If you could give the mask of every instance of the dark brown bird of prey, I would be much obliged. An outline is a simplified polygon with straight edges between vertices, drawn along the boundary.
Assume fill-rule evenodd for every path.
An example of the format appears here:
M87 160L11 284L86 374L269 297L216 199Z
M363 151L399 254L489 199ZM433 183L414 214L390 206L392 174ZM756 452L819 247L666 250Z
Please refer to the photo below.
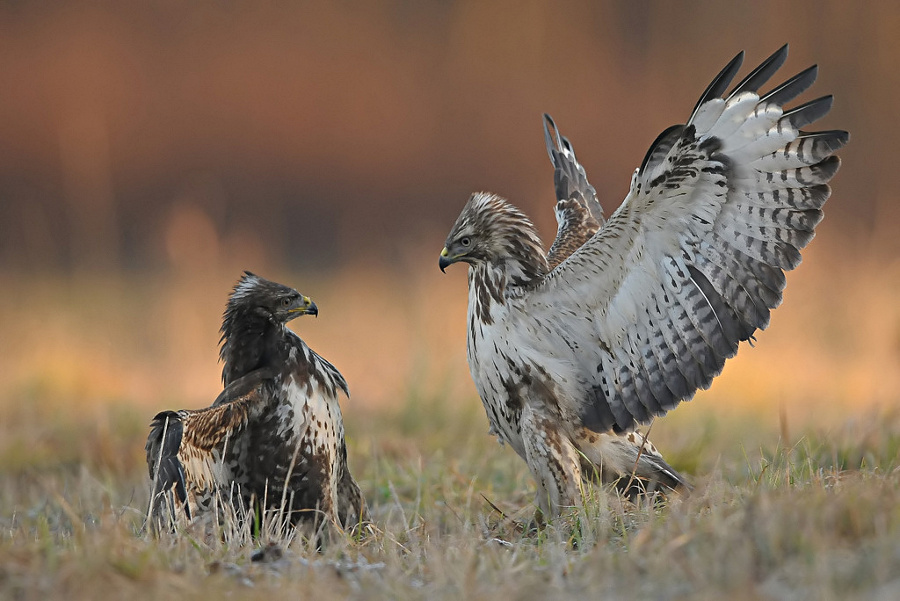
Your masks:
M672 126L660 134L633 175L628 195L605 224L594 192L570 145L547 116L544 131L555 171L558 233L548 257L530 219L504 199L485 192L471 196L452 228L440 256L441 269L459 261L468 263L468 363L494 433L525 459L538 485L537 506L549 517L581 502L580 481L599 473L602 479L675 489L685 481L635 429L708 387L743 342L768 325L770 310L781 304L785 273L800 263L800 250L812 240L840 160L832 154L850 138L845 131L806 132L803 128L827 114L833 102L829 95L786 110L785 106L816 80L815 65L765 93L758 91L787 59L785 45L727 92L744 56L739 53L706 88L685 125Z
M336 523L349 529L366 517L365 503L348 467L339 393L349 395L346 381L334 366L307 346L286 324L300 315L319 314L314 301L292 289L245 271L230 296L223 318L220 356L223 361L224 389L210 408L161 412L153 419L146 449L152 488L149 516L156 524L164 515L184 515L189 519L230 503L252 511L257 508L282 510L289 523Z

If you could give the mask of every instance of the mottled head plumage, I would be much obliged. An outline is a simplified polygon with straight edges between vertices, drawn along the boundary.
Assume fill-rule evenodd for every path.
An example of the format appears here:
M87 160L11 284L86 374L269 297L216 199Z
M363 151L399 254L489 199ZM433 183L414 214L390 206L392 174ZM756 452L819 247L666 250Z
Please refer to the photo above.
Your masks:
M524 213L501 197L490 193L480 192L471 196L450 231L441 255L440 265L442 269L451 264L460 261L476 266L484 264L507 270L511 282L524 284L542 276L547 272L547 264L542 244L533 224Z
M220 358L225 364L222 380L229 381L228 373L235 371L246 371L249 365L259 361L265 355L266 333L279 334L288 321L307 314L318 315L317 305L308 297L291 288L246 271L235 285L226 307L221 328Z
M224 317L222 330L224 334L229 319L241 314L254 315L276 323L285 323L301 315L311 314L317 315L318 311L314 302L294 289L261 277L246 270L235 286L227 304Z

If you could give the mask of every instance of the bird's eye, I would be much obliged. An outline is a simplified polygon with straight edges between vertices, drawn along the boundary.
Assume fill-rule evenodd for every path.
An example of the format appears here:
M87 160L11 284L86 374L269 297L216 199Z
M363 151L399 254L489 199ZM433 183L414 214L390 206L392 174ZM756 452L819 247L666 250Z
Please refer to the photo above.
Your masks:
M291 299L288 297L286 297L282 299L281 304L283 307L289 307L291 304Z
M471 239L468 237L464 237L460 239L460 244L464 247L469 247L471 243Z

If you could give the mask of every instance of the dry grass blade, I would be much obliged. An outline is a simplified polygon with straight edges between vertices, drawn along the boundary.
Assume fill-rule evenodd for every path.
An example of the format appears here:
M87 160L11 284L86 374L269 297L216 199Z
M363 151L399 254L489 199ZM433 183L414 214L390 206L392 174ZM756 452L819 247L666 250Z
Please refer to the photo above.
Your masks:
M231 502L241 491L225 490L215 500L215 520L191 523L165 510L159 537L142 533L150 505L146 460L147 416L167 406L200 406L169 397L174 380L218 382L217 365L155 359L147 349L170 348L154 334L154 322L115 332L102 329L106 319L131 324L116 306L71 305L71 324L55 327L57 341L79 351L65 357L39 344L42 373L29 372L24 362L5 362L17 376L0 393L0 599L176 598L227 597L266 600L274 595L327 600L353 598L429 599L486 598L622 599L755 598L887 599L900 597L900 414L897 410L896 335L898 293L881 270L854 266L870 313L836 304L833 297L811 295L821 306L785 304L779 322L760 339L759 348L740 357L710 391L653 425L653 440L674 467L691 475L694 492L662 504L644 500L634 503L614 490L586 483L584 505L543 529L524 528L533 513L534 485L523 461L485 434L484 412L472 391L463 356L455 372L442 355L413 362L397 406L367 406L365 377L345 407L348 454L373 519L358 532L342 532L320 519L313 530L293 530L284 520L291 499L278 493L277 507L257 514ZM130 372L128 365L93 367L80 340L98 330L107 346L141 350L142 371ZM408 322L408 338L458 351L464 332L417 333L434 322L429 311L416 318L386 320L391 328ZM85 374L91 383L102 382L107 372L141 384L106 396L91 384L80 394L66 374ZM29 290L38 315L53 315L57 297L41 298L40 287L17 281L19 289ZM385 299L387 313L417 291L382 290L372 296ZM830 343L817 351L798 347L814 331ZM149 303L159 286L134 286L134 296ZM193 297L159 301L179 309L203 303ZM9 299L0 299L0 315L22 315ZM348 376L372 362L370 355L358 364L349 361ZM351 332L329 331L322 339L349 339ZM208 351L200 337L185 346ZM852 269L837 260L828 269ZM159 373L172 376L155 385ZM799 373L794 364L813 366Z

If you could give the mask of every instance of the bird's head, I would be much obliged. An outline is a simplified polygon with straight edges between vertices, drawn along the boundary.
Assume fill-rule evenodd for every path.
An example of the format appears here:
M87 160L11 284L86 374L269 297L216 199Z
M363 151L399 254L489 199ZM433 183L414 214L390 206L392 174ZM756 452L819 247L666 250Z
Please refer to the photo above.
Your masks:
M318 311L314 301L289 287L267 280L249 272L245 272L236 284L226 306L221 327L220 358L225 364L223 371L223 382L227 384L257 368L265 361L272 342L285 334L285 323L297 317L308 314L317 315Z
M228 302L225 313L225 321L240 315L261 317L275 324L284 324L302 315L318 315L317 305L308 297L287 286L264 279L250 272L245 272L236 284Z
M495 264L516 262L532 275L546 272L546 263L541 242L531 221L517 208L502 198L493 194L481 192L471 196L450 231L439 259L439 267L443 270L455 262L465 262L473 266L483 262Z

